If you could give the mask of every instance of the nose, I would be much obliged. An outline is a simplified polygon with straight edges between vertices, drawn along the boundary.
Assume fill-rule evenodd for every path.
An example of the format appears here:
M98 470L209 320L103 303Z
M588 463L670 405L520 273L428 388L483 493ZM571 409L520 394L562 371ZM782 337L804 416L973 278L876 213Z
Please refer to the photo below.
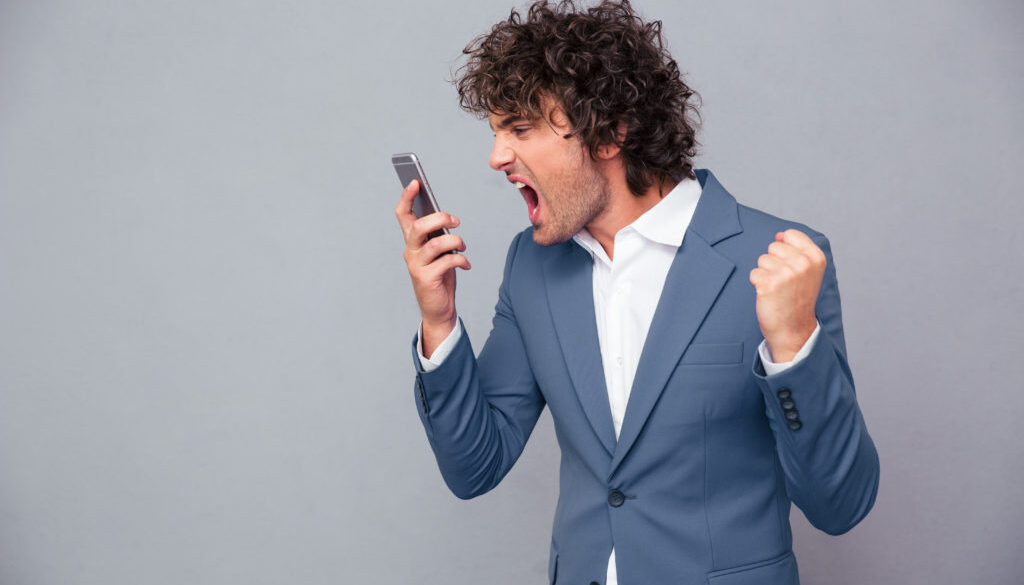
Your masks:
M515 154L511 148L499 133L495 138L491 153L489 159L489 164L491 168L501 171L510 169L515 159Z

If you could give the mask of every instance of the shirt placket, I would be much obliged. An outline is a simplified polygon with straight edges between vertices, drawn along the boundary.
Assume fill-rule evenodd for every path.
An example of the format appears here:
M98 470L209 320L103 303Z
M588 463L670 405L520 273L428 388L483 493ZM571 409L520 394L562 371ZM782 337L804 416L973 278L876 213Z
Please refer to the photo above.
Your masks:
M621 428L628 401L628 373L625 366L628 362L628 353L626 329L627 324L630 285L628 275L629 260L636 251L631 248L632 238L617 238L616 247L616 260L611 264L609 301L606 311L606 318L608 323L607 340L610 351L608 353L612 363L612 374L610 382L616 406L613 410L613 421L617 439Z

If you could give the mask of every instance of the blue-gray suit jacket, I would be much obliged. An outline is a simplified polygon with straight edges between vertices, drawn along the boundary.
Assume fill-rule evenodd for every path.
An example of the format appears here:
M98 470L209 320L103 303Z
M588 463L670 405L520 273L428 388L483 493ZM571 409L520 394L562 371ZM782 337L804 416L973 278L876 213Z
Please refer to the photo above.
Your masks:
M509 249L491 334L477 358L465 334L440 368L426 374L416 358L416 403L444 480L459 498L471 498L494 488L516 462L545 404L550 408L561 452L560 491L554 522L549 569L550 583L585 585L605 582L608 557L614 545L620 585L796 585L798 578L789 522L790 501L797 504L812 524L831 535L846 532L868 513L875 499L879 473L877 454L858 407L846 354L836 276L827 239L818 232L738 204L708 171L697 171L703 194L670 270L643 349L618 441L614 435L592 303L592 257L572 241L543 248L533 242L529 229L517 235ZM808 357L782 374L766 376L755 350L762 339L755 312L755 291L747 278L776 232L795 227L809 234L829 259L815 310L822 329Z

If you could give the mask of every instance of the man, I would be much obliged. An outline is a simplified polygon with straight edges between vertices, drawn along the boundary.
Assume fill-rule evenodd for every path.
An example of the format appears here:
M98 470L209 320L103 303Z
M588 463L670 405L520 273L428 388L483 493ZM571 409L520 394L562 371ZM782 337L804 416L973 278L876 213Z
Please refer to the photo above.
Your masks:
M499 24L465 48L469 59L456 80L463 108L488 118L495 137L489 165L505 174L526 200L530 224L510 245L491 334L477 358L458 319L455 304L455 268L470 269L463 243L455 233L428 239L430 233L460 222L444 212L417 219L410 208L418 187L415 181L405 189L395 211L406 238L405 257L422 315L421 331L413 343L417 407L444 479L457 497L470 498L492 489L515 463L544 405L550 407L562 456L549 568L550 583L646 585L672 584L797 584L798 577L788 517L792 500L819 529L835 535L849 530L871 509L878 486L878 458L857 404L845 349L836 277L826 238L810 229L737 204L710 172L692 170L695 147L693 96L661 42L660 23L644 23L625 0L587 8L541 2Z

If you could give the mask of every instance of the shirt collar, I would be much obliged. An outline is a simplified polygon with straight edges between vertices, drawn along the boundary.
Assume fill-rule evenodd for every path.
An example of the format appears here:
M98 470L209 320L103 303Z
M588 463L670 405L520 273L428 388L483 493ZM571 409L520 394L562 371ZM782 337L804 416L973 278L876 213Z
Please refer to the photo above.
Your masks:
M702 191L700 183L696 179L686 178L681 181L655 205L622 230L632 229L648 240L678 248L681 244L686 230L692 218ZM584 228L572 237L576 242L593 255L606 257L600 243Z
M686 178L681 181L653 207L643 214L627 227L631 227L646 239L663 244L677 247L681 245L685 232L691 220L701 193L701 185L696 179Z

